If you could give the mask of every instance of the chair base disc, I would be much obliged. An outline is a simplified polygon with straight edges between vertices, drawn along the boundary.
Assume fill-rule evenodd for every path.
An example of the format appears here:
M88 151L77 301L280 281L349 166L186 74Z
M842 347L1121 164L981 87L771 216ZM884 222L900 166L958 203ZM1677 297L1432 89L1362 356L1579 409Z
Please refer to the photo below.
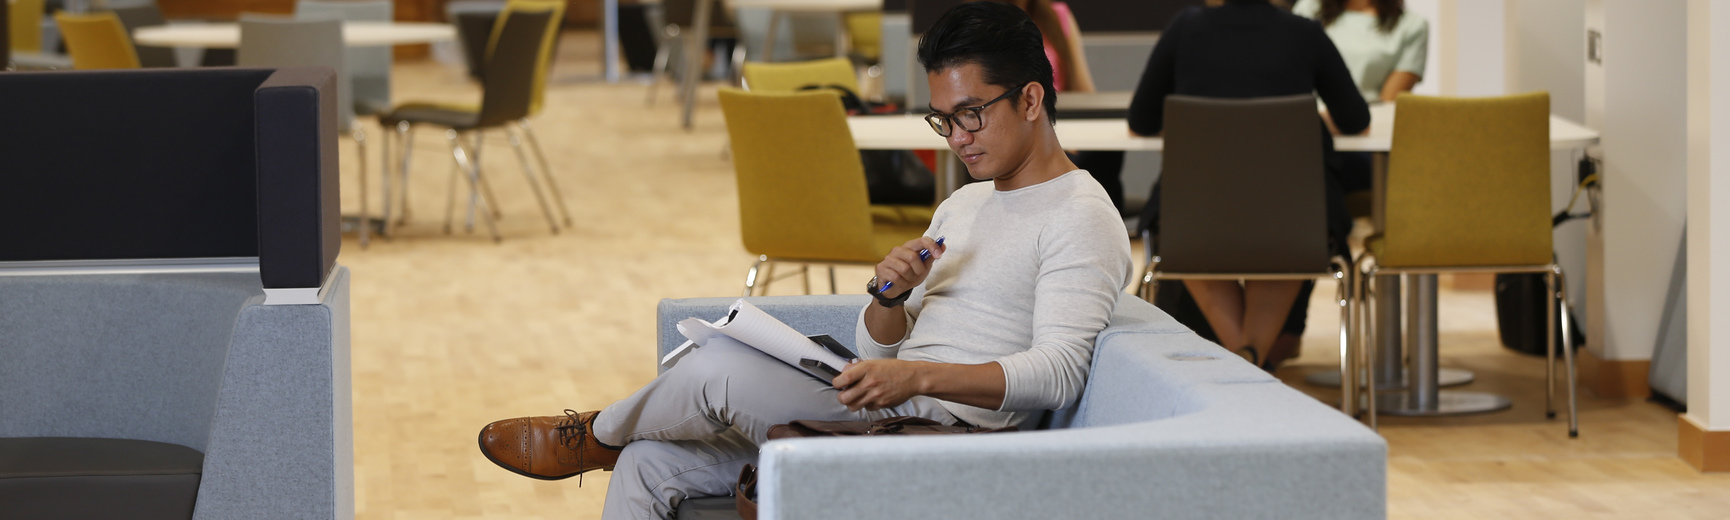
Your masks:
M1475 380L1475 375L1471 370L1441 367L1438 372L1439 387L1451 387L1469 384ZM1325 387L1338 388L1342 385L1339 371L1338 370L1309 373L1304 380L1307 384ZM1404 385L1392 384L1379 385L1378 390L1384 392L1402 389Z
M1436 417L1486 413L1504 410L1511 407L1511 401L1499 395L1482 392L1454 391L1439 391L1435 409L1428 409L1409 405L1406 392L1396 392L1377 396L1378 413L1397 416Z

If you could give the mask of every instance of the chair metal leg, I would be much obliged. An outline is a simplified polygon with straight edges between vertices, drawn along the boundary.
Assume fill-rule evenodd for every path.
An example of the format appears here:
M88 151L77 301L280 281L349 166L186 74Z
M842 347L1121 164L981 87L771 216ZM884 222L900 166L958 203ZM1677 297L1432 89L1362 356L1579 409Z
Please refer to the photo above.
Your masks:
M1375 303L1374 291L1381 288L1372 288L1377 270L1373 268L1365 269L1371 255L1366 254L1359 258L1353 272L1358 290L1356 296L1358 300L1360 334L1358 334L1356 361L1362 365L1363 381L1354 384L1354 393L1351 397L1354 401L1358 398L1355 392L1361 389L1365 398L1363 413L1367 416L1368 425L1373 430L1378 429L1377 406L1376 346L1369 340L1375 335L1371 332L1377 319L1376 314L1382 311ZM1351 374L1342 373L1342 379L1349 377L1356 378L1359 371L1353 370Z
M1578 422L1576 369L1571 330L1571 315L1568 308L1565 277L1564 273L1558 264L1551 267L1554 277L1556 305L1560 310L1561 346L1567 366L1566 371L1568 390L1569 424L1569 438L1578 438Z
M410 202L408 178L411 163L413 138L412 127L407 121L397 123L398 134L403 137L403 154L399 170L401 206L401 212L397 225L408 223L412 213L412 207Z
M371 225L368 204L368 197L365 136L360 121L355 121L350 134L355 141L358 157L359 189L360 207L358 236L360 248L365 249L369 246Z
M518 135L506 126L505 131L508 141L515 153L527 181L554 235L559 233L560 229L548 204L541 188L534 175L534 171L529 162Z
M462 144L459 134L453 130L448 130L446 138L450 141L453 151L453 156L458 163L467 173L472 193L479 193L482 188L478 167L469 158ZM491 208L483 205L476 211L486 225L495 242L502 242L502 238L492 217ZM486 204L486 200L481 200L480 204Z
M477 130L472 132L474 142L472 146L473 163L476 175L482 187L481 193L485 199L485 204L491 211L495 219L503 219L498 197L494 194L481 163L481 154L484 143L484 131Z
M392 162L391 143L394 139L389 130L381 125L382 150L381 157L381 195L382 199L380 237L389 238L391 229L389 216L392 203L391 177L392 173L391 166Z
M811 295L810 286L809 263L801 264L801 278L804 294Z
M834 265L832 263L828 268L829 281L831 290L831 294L838 294L838 286L836 282L835 269Z
M761 285L761 295L767 296L771 285L775 280L775 271L779 262L771 261L768 264L766 275L763 279L763 283Z
M457 154L453 142L452 156L453 160L450 166L449 171L447 185L447 206L446 217L444 225L444 234L451 235L454 228L453 221L457 195L457 182L459 174L460 164L456 159Z
M1556 304L1555 297L1556 293L1555 272L1544 273L1544 279L1546 286L1546 319L1544 323L1546 327L1546 357L1545 414L1547 419L1553 419L1556 414L1554 404L1554 395L1556 352L1556 339L1554 329L1556 321Z
M752 296L755 289L758 278L759 271L763 264L769 261L767 255L760 255L748 272L743 296L748 297Z
M1349 389L1353 383L1349 381L1350 375L1354 370L1349 361L1349 356L1352 352L1350 339L1354 336L1350 332L1353 324L1350 303L1351 285L1350 266L1337 257L1334 261L1336 288L1336 303L1340 308L1339 342L1340 350L1340 359L1339 363L1342 376L1342 391L1341 410L1349 416L1354 414L1355 399L1350 397L1352 393Z
M681 29L675 25L669 25L664 28L665 37L660 43L653 66L646 104L651 107L655 104L658 87L664 80L669 65L671 49L683 44L679 34Z
M573 226L573 221L568 210L564 193L557 183L555 177L532 129L529 125L527 118L516 120L516 124L521 131L538 163L541 172L547 184L548 189L551 193L551 199L555 202L566 227Z

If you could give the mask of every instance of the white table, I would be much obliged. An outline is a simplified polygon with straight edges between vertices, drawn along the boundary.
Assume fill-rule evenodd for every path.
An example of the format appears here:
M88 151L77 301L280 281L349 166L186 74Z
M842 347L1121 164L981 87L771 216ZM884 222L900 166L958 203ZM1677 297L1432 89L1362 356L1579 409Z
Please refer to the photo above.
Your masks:
M933 132L920 114L906 115L855 116L848 121L856 146L861 149L918 149L949 150L944 138ZM1163 149L1163 138L1131 136L1125 119L1059 119L1056 127L1058 138L1066 150L1083 151L1158 151ZM1337 151L1386 152L1391 148L1394 108L1390 103L1371 107L1372 121L1369 134L1360 136L1339 136L1334 139ZM1598 133L1577 123L1551 115L1551 150L1564 150L1581 148L1597 143ZM1060 94L1058 107L1066 107ZM1104 107L1088 105L1088 110Z
M939 201L947 197L965 181L963 168L956 166L945 139L935 133L921 115L849 116L849 128L858 149L931 149L939 151L937 182ZM1414 312L1403 339L1393 334L1385 335L1373 342L1377 350L1376 387L1401 386L1403 346L1410 345L1413 356L1433 360L1438 347L1434 323L1437 291L1436 275L1412 275ZM1433 363L1420 369L1429 371L1424 388L1412 389L1395 398L1379 401L1378 407L1383 413L1417 416L1438 416L1499 410L1508 406L1507 399L1490 393L1441 391L1436 389L1444 379L1462 380L1458 371L1446 378ZM1130 136L1126 119L1059 119L1054 128L1065 150L1090 151L1162 151L1163 138ZM1335 150L1385 153L1391 149L1394 117L1394 104L1379 104L1371 107L1372 123L1367 135L1335 137ZM1554 115L1550 117L1550 149L1571 150L1598 144L1599 132ZM1387 310L1390 316L1399 316L1402 299L1397 275L1378 277L1378 308ZM1080 100L1078 109L1109 109L1122 96L1110 93ZM1383 176L1386 162L1378 158L1374 218L1377 229L1381 228ZM1060 94L1058 107L1067 107ZM1338 386L1337 373L1329 386ZM1463 381L1470 381L1471 375L1465 372Z
M431 43L457 39L456 29L453 25L437 23L413 22L359 22L352 21L343 23L345 45L352 47L387 46ZM240 26L236 23L215 23L211 24L181 24L141 27L136 30L134 37L138 44L167 47L224 48L238 48L240 41Z

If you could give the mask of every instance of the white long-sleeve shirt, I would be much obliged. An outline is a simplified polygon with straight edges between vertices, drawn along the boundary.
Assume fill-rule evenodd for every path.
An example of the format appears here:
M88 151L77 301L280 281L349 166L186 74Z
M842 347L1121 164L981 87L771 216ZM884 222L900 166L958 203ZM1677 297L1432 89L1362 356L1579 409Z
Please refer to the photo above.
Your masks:
M1005 374L1006 392L1000 409L994 410L941 401L950 413L972 424L987 427L1017 426L1047 410L1072 406L1085 386L1096 336L1105 327L1133 266L1124 224L1102 187L1084 170L1076 170L1042 183L1011 191L997 191L989 181L964 186L938 208L926 236L945 238L945 255L934 263L925 283L915 289L904 307L909 323L907 336L895 344L876 343L866 328L861 310L856 341L862 357L964 364L999 363Z

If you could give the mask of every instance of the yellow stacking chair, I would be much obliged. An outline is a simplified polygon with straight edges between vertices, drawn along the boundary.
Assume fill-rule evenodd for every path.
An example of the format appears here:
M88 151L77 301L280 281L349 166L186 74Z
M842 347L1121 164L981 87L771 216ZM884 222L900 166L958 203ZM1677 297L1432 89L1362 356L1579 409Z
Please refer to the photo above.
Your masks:
M837 57L810 61L778 63L758 62L749 62L744 65L742 72L745 88L755 92L792 92L809 85L839 85L857 93L859 87L853 65L847 58Z
M778 63L750 62L744 64L742 71L745 87L752 92L766 92L789 93L810 85L828 86L833 85L844 87L857 94L859 87L852 63L847 58L837 57L810 61ZM932 217L933 207L910 205L871 205L871 211L874 221L905 225L928 225ZM834 93L833 89L820 91Z
M55 14L55 19L72 60L74 69L80 70L103 69L129 69L142 67L137 53L121 21L115 13L105 11L82 14L60 12Z
M12 51L17 52L41 52L42 36L41 22L44 11L44 0L8 0L9 40Z
M1549 343L1545 410L1553 417L1557 307L1565 304L1563 269L1553 260L1549 156L1549 97L1546 92L1494 98L1443 98L1402 94L1398 99L1387 176L1383 231L1366 239L1366 252L1358 259L1360 315L1353 320L1366 330L1356 338L1369 338L1375 310L1367 286L1379 275L1478 272L1494 273L1525 272L1545 273L1549 289ZM1568 314L1561 312L1561 346L1566 359L1570 438L1578 435L1576 384ZM1372 349L1360 339L1355 357L1367 368L1375 366ZM1372 426L1376 409L1372 390L1368 410Z
M862 11L844 14L844 19L847 27L851 54L860 57L870 63L877 63L881 59L882 21L883 15L882 11Z
M799 274L808 274L809 264L828 264L831 293L837 289L833 264L876 265L892 248L922 235L929 224L874 223L869 206L863 168L846 122L844 109L836 95L820 92L790 93L762 93L725 89L718 93L733 148L733 161L738 185L742 238L746 249L759 257L748 273L744 294L750 297L760 284L766 294L776 263L800 263ZM759 285L759 271L767 262L769 269ZM808 276L804 287L809 292Z

